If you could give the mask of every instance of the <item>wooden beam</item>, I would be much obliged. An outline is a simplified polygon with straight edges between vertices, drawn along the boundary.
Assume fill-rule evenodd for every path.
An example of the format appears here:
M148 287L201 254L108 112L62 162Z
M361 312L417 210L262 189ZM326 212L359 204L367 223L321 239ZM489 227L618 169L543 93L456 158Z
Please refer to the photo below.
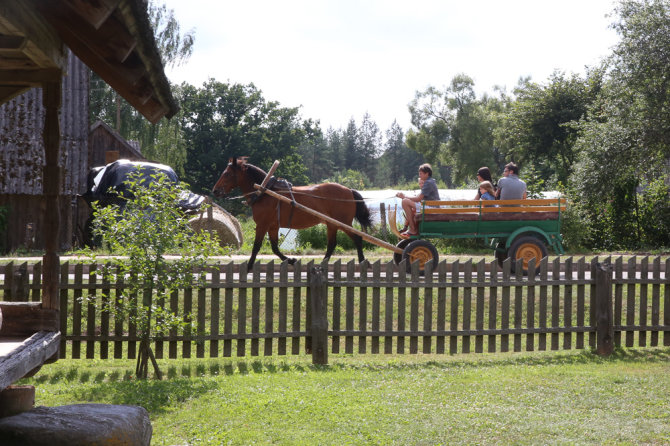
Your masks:
M0 302L0 306L3 316L2 326L0 329L0 337L25 337L42 330L51 331L59 331L59 324L58 311L43 308L41 302Z
M39 66L33 62L30 58L23 56L18 56L14 57L3 54L0 53L0 69L21 70L27 70L39 68Z
M33 87L27 86L4 86L0 85L0 104L4 104L4 103L9 101Z
M0 85L24 85L39 86L43 83L48 82L55 82L61 80L61 70L56 68L23 70L13 69L3 69L0 64Z
M97 29L81 17L76 10L69 7L65 7L57 2L48 2L41 5L40 12L70 47L71 39L77 39L81 43L87 46L91 52L101 59L109 61L111 64L124 62L133 51L137 44L122 22L111 16Z
M41 366L51 357L58 352L61 334L59 332L41 331L34 334L27 339L5 356L0 356L0 391L25 376L37 367Z
M11 52L12 55L16 52L21 53L25 47L27 43L27 39L23 36L15 35L0 35L0 54L5 54L5 52Z
M45 253L43 257L43 268L42 301L44 308L55 310L59 309L60 260L59 256L60 210L61 171L60 160L60 127L59 112L61 104L62 88L61 80L44 83L43 88L44 122L43 133L45 160L45 164L43 168L43 197L45 204L45 221L43 229L45 244Z
M98 0L94 2L87 0L65 0L65 2L84 20L96 29L99 29L106 20L113 14L121 0Z
M61 40L51 27L37 11L36 2L41 0L24 0L20 1L0 1L0 28L5 35L25 37L26 42L22 52L40 67L66 67L67 59Z

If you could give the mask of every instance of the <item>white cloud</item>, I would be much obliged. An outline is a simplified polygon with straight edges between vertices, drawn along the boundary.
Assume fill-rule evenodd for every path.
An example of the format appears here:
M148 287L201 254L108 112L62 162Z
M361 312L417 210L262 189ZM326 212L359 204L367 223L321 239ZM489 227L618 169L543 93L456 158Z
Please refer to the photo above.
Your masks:
M430 85L441 87L448 84L454 75L463 72L474 78L478 92L491 92L496 84L512 89L520 77L529 75L536 81L545 81L554 70L584 73L584 66L593 66L610 53L610 47L616 43L616 35L608 26L612 20L604 16L613 10L613 0L542 0L470 1L418 0L413 1L292 1L248 0L244 2L229 2L194 0L165 0L168 7L174 10L183 30L196 28L196 43L194 53L188 65L167 72L173 82L187 82L199 86L210 77L223 82L253 83L263 91L266 99L275 100L288 107L301 106L302 117L320 119L323 127L344 127L352 116L359 122L367 111L384 132L395 118L406 131L409 127L408 104L416 92Z

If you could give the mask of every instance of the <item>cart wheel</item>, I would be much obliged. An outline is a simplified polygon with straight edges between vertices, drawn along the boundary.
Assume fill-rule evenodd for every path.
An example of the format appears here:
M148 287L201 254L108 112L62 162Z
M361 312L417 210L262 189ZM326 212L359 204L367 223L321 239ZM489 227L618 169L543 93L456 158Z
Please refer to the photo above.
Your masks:
M509 255L512 260L512 271L514 272L516 268L516 260L522 259L522 265L523 273L527 275L528 269L528 265L531 259L535 259L537 265L539 266L539 263L542 258L547 256L547 248L541 240L532 236L523 236L514 240L509 250ZM539 268L537 268L535 272L539 273Z
M415 261L419 260L419 270L422 275L424 273L425 265L429 260L433 260L433 265L437 265L438 261L438 254L436 249L433 244L426 240L412 240L405 248L402 257L406 262L407 273L411 272L411 264Z
M396 246L397 247L404 250L405 248L412 240L408 239L404 239L400 241L399 241ZM396 265L400 264L403 258L403 254L394 253L393 258L394 262Z

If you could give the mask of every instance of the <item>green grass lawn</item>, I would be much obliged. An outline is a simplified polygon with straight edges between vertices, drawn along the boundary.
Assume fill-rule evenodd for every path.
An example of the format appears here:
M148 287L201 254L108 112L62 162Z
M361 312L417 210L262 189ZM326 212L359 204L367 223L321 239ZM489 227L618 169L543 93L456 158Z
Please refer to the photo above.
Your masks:
M666 444L670 443L670 348L620 350L606 360L587 352L441 356L432 355L400 356L330 356L330 366L312 366L310 357L168 360L158 362L167 376L162 381L133 379L134 360L61 360L45 367L33 377L20 383L36 385L36 404L51 406L86 402L141 405L150 412L154 433L152 445L287 444L307 445L386 444Z

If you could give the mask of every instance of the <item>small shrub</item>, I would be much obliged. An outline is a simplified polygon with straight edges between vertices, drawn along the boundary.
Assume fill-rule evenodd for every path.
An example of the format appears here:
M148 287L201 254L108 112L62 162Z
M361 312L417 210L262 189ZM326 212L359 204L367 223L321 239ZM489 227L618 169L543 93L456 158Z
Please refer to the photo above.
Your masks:
M163 174L152 175L153 182L143 182L143 174L138 170L127 177L126 184L131 196L120 206L114 205L101 207L94 203L94 233L102 238L103 245L119 256L104 266L101 274L113 284L119 276L126 278L122 296L104 308L116 317L126 318L135 324L140 343L135 374L140 378L146 378L148 374L148 364L151 359L157 378L161 376L151 346L151 341L156 335L167 334L171 328L186 328L186 324L178 315L155 303L163 299L168 300L171 293L204 281L204 275L194 275L195 270L206 268L208 256L224 253L214 235L205 230L195 235L188 223L188 217L182 214L176 205L180 196L186 189L184 184L175 185ZM182 251L182 256L172 260L167 259L166 254Z
M644 245L655 248L670 247L670 191L668 187L661 178L650 183L639 198L639 217L642 233L642 240Z

